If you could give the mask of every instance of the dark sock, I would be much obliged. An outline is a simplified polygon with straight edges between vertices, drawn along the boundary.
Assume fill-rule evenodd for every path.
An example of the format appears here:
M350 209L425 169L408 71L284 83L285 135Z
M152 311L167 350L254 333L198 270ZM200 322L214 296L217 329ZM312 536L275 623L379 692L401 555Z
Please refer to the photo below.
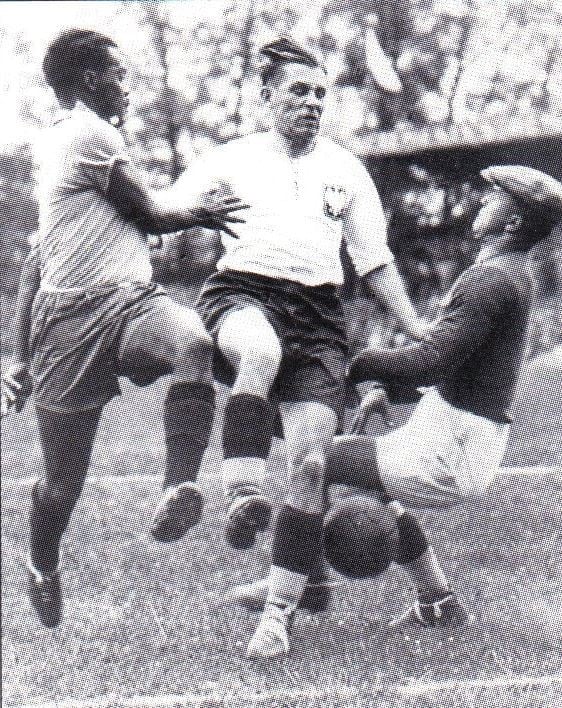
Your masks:
M425 553L429 546L428 540L421 526L415 516L405 511L396 521L399 533L399 543L395 554L394 561L401 565L413 562Z
M294 508L288 504L284 504L278 515L273 539L272 564L277 566L302 575L309 575L322 551L323 513L309 513Z
M267 459L271 446L274 412L270 402L260 397L245 393L230 395L225 410L223 428L223 446L225 459L250 457Z
M389 500L381 480L377 462L377 442L374 438L366 436L348 436L341 438L335 439L328 452L325 476L328 484L341 484L377 492L382 499Z
M323 532L320 544L320 550L311 568L309 575L309 584L323 584L327 579L327 562L325 558L325 554L323 544ZM325 485L323 493L323 518L325 517L329 509L330 505L329 490L327 485Z
M164 487L196 480L202 459L208 443L212 429L215 407L215 391L212 384L197 382L177 382L170 385L164 407L164 420L167 454Z

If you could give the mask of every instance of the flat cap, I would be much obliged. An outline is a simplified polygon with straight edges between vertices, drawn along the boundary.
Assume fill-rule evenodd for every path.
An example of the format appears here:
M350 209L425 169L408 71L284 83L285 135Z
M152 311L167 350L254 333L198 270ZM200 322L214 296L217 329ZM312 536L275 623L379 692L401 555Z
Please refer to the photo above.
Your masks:
M489 182L499 187L528 206L549 213L554 217L562 218L562 183L543 172L526 166L516 165L501 165L489 167L481 171L481 176Z
M318 59L310 52L290 38L282 37L265 45L260 50L260 54L272 61L282 61L300 63L310 66L318 66Z

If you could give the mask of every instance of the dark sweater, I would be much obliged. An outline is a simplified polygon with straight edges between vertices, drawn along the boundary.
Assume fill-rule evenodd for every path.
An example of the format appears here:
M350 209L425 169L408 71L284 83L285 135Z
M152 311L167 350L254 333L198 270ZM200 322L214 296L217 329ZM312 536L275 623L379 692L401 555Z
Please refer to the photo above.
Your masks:
M370 349L357 356L352 363L349 378L354 383L369 380L376 380L396 386L436 385L443 398L455 406L499 422L511 421L511 406L526 346L526 333L532 294L532 283L528 270L526 252L512 252L498 255L467 269L455 282L439 317L422 342L394 349Z

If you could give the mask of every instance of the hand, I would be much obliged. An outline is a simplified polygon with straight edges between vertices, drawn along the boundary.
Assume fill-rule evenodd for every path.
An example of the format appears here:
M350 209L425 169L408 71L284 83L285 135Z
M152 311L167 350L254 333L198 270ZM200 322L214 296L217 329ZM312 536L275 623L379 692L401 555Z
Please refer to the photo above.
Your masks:
M234 195L230 186L223 182L219 182L200 195L198 202L190 211L193 215L198 225L207 228L223 231L235 238L239 238L236 232L227 225L233 223L245 223L244 219L237 217L232 213L249 208L249 205L244 203Z
M363 434L369 419L374 413L379 414L386 425L389 429L395 428L396 424L390 412L390 403L386 391L382 388L374 388L368 392L362 400L357 409L351 423L351 432L354 434Z
M3 418L13 410L20 412L23 408L27 399L32 391L32 381L28 369L27 364L23 362L15 362L9 366L7 370L1 374L1 417Z

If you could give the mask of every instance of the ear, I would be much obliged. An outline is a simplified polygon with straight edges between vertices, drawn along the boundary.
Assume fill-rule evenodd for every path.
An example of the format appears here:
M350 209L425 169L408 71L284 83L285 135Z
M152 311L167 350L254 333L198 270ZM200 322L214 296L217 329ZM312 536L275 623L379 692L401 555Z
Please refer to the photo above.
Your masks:
M93 93L97 90L98 84L98 75L96 71L90 69L86 69L83 74L83 81L84 85L88 91Z
M506 232L515 233L519 231L523 223L523 217L517 213L513 213L510 217L505 227Z
M261 89L260 93L261 99L268 103L271 98L271 91L270 87L264 85Z

